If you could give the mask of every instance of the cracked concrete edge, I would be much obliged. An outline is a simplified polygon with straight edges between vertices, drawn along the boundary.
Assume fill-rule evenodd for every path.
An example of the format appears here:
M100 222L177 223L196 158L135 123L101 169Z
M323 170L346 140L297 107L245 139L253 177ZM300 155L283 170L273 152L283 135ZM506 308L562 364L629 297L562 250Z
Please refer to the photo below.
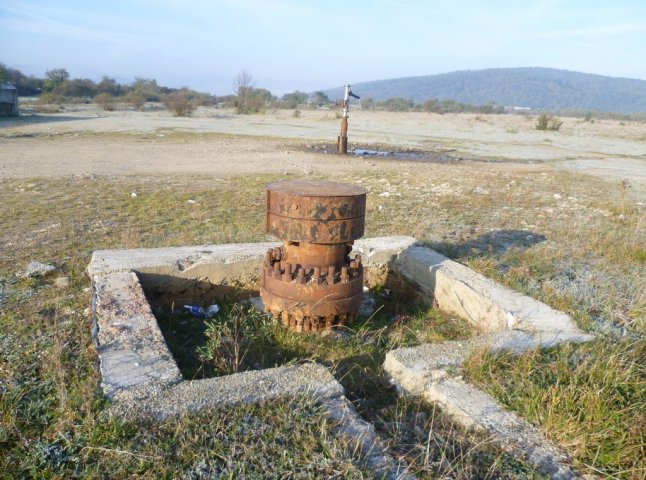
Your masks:
M296 365L246 372L208 379L182 382L175 385L152 384L118 392L111 406L106 410L105 415L127 420L150 418L160 420L210 408L224 408L236 405L253 403L260 404L276 399L307 398L321 406L324 414L336 423L335 434L344 439L375 474L375 478L395 480L416 478L408 473L406 464L395 460L389 455L387 446L376 433L373 426L359 417L354 408L344 395L344 389L324 366L314 363Z
M93 313L94 317L93 334L102 376L102 387L107 397L112 399L120 391L157 383L160 388L183 381L182 376L168 348L146 298L136 271L140 273L156 273L186 278L206 278L215 283L247 277L260 268L260 260L267 249L278 244L266 243L213 245L154 249L108 250L95 251L88 269L93 285ZM366 260L366 264L388 264L402 250L416 241L410 237L384 237L359 241L356 246Z
M513 413L505 411L492 397L458 378L460 367L470 354L481 349L488 349L493 352L506 351L518 353L537 348L547 348L566 342L582 343L592 340L594 336L579 332L548 332L534 333L513 330L481 335L465 340L451 341L393 350L386 354L384 369L392 384L396 386L400 393L421 397L430 402L440 404L444 411L464 427L484 430L492 435L492 441L522 458L542 472L556 479L579 478L568 465L568 456L547 439L541 431Z
M114 395L113 402L107 411L107 415L126 419L151 418L162 419L180 415L185 412L195 412L205 408L216 408L232 406L238 404L262 403L277 399L303 396L317 399L338 397L344 394L343 388L323 365L313 363L300 364L238 373L224 376L198 380L184 381L174 385L156 383L139 385L135 388L121 390Z
M93 336L99 360L103 390L108 398L113 398L119 391L145 384L174 384L182 381L182 376L160 330L136 275L129 271L123 271L93 277L94 294L93 305L95 321Z
M358 452L361 458L375 474L375 478L391 480L410 480L416 478L408 472L408 467L404 461L393 459L388 452L388 448L381 438L377 434L373 425L361 419L352 405L345 396L338 396L324 399L319 402L325 410L328 416L338 424L337 434L354 444L354 450Z
M466 427L485 431L492 434L491 440L499 446L521 458L554 480L568 480L580 477L571 467L569 457L548 439L540 430L521 418L517 414L503 410L492 397L459 379L453 378L446 378L429 384L422 395L427 401L439 404L443 410Z
M462 317L484 332L490 332L514 329L538 332L543 331L579 331L574 322L567 314L556 310L537 300L504 287L467 267L451 260L427 247L412 245L400 254L395 265L403 275L416 283L434 299L440 309Z
M232 274L239 273L245 275L249 274L250 263L260 260L268 248L279 246L281 242L260 242L258 243L244 243L144 249L110 250L98 250L94 252L88 267L88 273L91 277L119 271L135 271L147 273L161 273L193 278L199 276L199 269L204 266L240 264L240 268L232 270ZM359 252L368 263L386 264L398 256L400 252L417 242L414 238L403 236L391 236L356 240L354 247L355 251Z
M519 353L537 348L549 348L565 342L585 343L594 339L593 335L580 332L549 332L533 333L516 330L509 330L500 332L480 335L464 340L457 340L397 349L387 352L384 363L384 370L396 385L411 393L421 394L425 387L426 383L457 374L463 362L475 351L487 349L493 352L507 351Z

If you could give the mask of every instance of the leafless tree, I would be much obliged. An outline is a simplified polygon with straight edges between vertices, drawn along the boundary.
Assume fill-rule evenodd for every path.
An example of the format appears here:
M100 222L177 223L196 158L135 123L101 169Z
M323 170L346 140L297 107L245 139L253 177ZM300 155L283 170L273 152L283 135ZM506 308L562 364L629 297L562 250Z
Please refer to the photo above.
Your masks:
M253 112L253 107L257 102L253 101L253 92L255 84L255 81L252 75L247 71L243 69L236 77L234 81L234 89L237 95L236 104L236 109L238 113L245 114Z

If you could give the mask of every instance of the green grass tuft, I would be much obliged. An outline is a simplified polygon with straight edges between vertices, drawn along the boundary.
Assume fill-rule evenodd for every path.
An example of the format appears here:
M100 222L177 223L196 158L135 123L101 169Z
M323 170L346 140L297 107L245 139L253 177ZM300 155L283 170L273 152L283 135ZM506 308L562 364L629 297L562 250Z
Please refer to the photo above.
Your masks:
M502 403L542 429L555 443L562 446L582 466L595 473L618 478L641 479L646 475L646 373L646 341L638 341L601 339L587 344L577 345L567 344L550 350L529 352L522 355L473 355L463 368L467 378L491 394Z

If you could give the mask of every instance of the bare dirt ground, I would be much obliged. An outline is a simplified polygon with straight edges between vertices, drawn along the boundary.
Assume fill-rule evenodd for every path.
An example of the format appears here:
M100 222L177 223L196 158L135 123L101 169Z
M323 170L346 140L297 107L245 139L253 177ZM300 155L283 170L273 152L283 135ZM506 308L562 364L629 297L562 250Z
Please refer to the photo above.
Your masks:
M297 118L292 111L280 110L259 115L239 116L225 110L201 107L192 118L174 117L165 110L152 105L144 112L131 110L107 112L90 105L69 105L62 113L27 116L0 121L0 178L40 176L93 175L159 175L190 174L220 177L253 173L283 173L304 174L367 169L375 165L376 159L344 158L310 152L312 144L333 144L340 123L332 110L306 110ZM593 123L574 118L564 118L559 132L536 131L534 117L505 115L398 113L355 110L350 114L350 145L387 145L392 149L410 148L449 155L458 159L480 159L519 163L544 163L546 169L563 168L603 177L611 181L627 179L634 188L632 192L640 197L646 194L646 123L597 120ZM401 168L401 161L377 161L380 168Z

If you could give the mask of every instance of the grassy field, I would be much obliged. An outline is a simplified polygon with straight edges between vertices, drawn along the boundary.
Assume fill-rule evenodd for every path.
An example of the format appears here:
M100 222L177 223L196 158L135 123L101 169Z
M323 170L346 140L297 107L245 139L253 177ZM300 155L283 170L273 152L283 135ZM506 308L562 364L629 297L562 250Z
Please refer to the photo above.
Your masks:
M85 272L92 251L103 248L151 247L267 240L263 230L265 183L294 176L279 174L249 174L225 178L105 176L10 178L0 180L0 476L8 478L126 478L237 478L370 478L351 446L333 437L333 427L317 407L302 399L192 415L160 422L122 422L105 418L89 318L90 284ZM366 236L405 234L415 236L430 246L500 282L568 313L585 329L601 334L594 344L529 353L520 357L476 355L466 364L465 375L541 428L572 455L580 471L618 478L646 479L644 440L646 401L645 343L646 323L646 211L624 184L537 165L485 163L431 164L401 163L401 168L381 168L377 159L372 168L327 178L357 183L369 189ZM353 323L354 336L320 341L272 332L272 340L299 352L291 359L316 359L330 366L357 408L420 478L541 478L535 471L491 446L488 439L459 430L436 409L413 400L398 399L381 374L381 362L386 349L469 334L468 329L434 311L408 305L408 301L390 303L371 324ZM21 279L15 275L33 259L55 265L58 271L49 277ZM55 287L54 280L60 276L70 277L70 286Z

